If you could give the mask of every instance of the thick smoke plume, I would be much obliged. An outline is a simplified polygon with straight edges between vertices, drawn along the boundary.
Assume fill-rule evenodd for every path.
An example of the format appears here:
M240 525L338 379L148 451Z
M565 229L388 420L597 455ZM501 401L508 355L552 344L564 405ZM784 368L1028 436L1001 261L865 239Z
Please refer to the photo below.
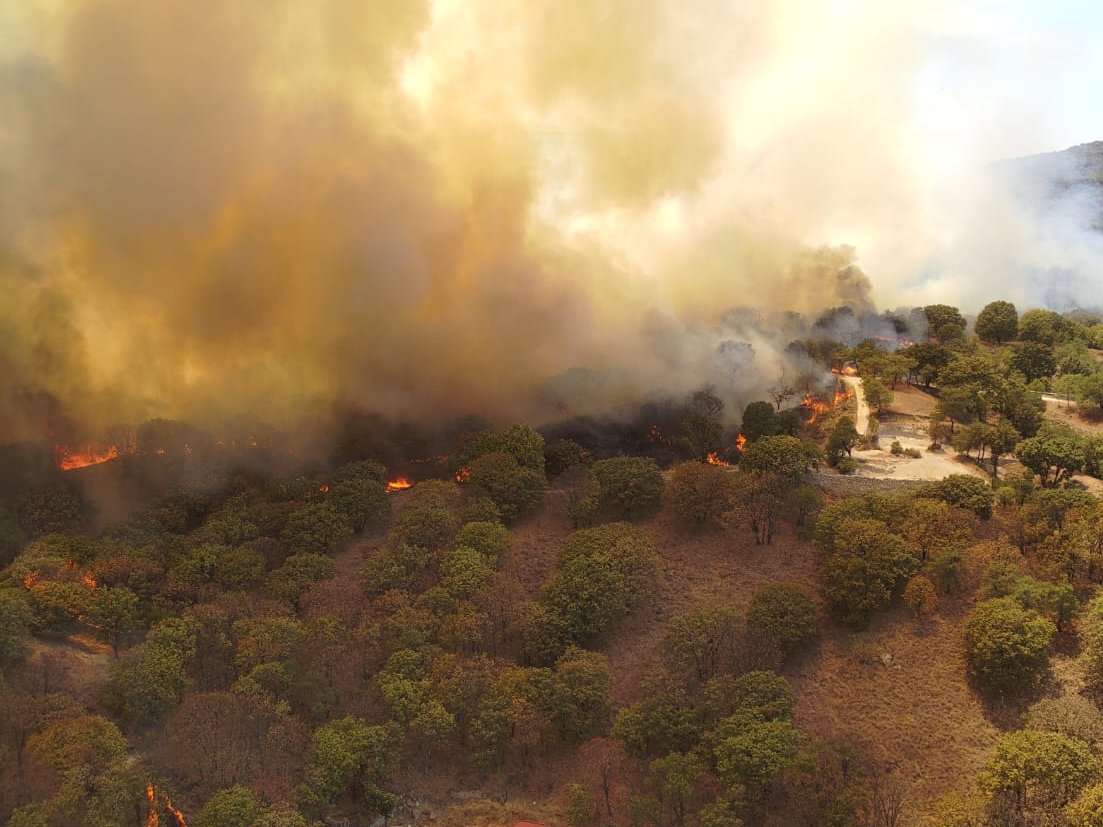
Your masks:
M622 0L576 3L437 0L197 3L192 0L39 0L3 12L3 125L0 142L0 441L39 436L44 428L95 432L110 424L164 416L200 422L246 414L284 423L338 405L427 418L476 410L495 417L538 415L661 387L675 393L729 375L738 356L746 388L766 382L784 368L785 310L814 316L830 306L872 309L871 288L848 241L901 252L900 267L913 267L921 201L908 168L913 154L897 91L915 69L920 33L910 21L870 0L845 10L797 0L766 4ZM730 309L750 306L760 315L733 325Z

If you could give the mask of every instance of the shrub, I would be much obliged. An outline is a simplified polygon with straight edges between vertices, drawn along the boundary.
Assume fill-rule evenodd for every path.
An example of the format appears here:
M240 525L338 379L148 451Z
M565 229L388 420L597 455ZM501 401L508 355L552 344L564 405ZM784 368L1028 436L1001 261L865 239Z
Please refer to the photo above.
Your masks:
M1033 684L1048 665L1050 641L1055 630L1053 624L1034 611L1022 608L1013 598L1006 597L981 601L965 623L966 660L972 673L985 688L995 690L1020 690Z
M1093 702L1079 695L1066 695L1058 698L1043 699L1030 706L1023 716L1023 721L1026 728L1058 733L1079 739L1094 747L1103 746L1103 714Z
M848 458L840 461L837 465L837 469L841 474L848 475L854 474L860 466L858 461L852 458Z
M904 449L899 440L894 440L891 444L890 449L890 453L894 455L900 455L904 453Z
M791 655L805 645L818 634L819 626L815 604L811 596L802 587L786 584L772 584L759 589L751 599L746 618L747 626L752 630L772 634L778 641L784 654Z
M934 585L926 576L918 575L909 580L905 588L903 595L904 602L916 617L927 616L933 613L937 607L938 599Z
M1098 827L1103 824L1103 782L1098 782L1084 789L1076 799L1066 807L1065 812L1068 827Z
M1081 643L1081 657L1087 683L1097 690L1103 688L1103 595L1095 598L1088 604L1079 621L1079 636Z

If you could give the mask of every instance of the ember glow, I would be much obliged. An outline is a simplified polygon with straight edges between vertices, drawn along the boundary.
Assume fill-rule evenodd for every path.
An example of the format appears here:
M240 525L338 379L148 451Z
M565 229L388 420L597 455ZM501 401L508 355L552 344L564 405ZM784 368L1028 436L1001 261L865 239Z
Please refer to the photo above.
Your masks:
M387 482L386 489L387 494L408 489L412 487L412 483L405 477L399 477L395 479Z
M121 453L116 445L111 445L110 447L100 450L87 449L82 451L71 451L65 446L58 446L56 450L58 468L63 471L68 471L103 463L119 457Z
M465 466L459 469L456 474L454 479L458 483L466 483L469 478L469 469Z

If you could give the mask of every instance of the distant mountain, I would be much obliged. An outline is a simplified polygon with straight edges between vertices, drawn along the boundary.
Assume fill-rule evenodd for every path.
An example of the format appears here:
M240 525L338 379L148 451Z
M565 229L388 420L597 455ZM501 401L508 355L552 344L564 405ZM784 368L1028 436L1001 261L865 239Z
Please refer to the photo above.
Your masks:
M1022 200L1047 213L1055 206L1060 206L1062 215L1081 219L1084 227L1103 232L1103 141L1095 141L1060 151L1028 156L1001 161L993 165L996 171Z

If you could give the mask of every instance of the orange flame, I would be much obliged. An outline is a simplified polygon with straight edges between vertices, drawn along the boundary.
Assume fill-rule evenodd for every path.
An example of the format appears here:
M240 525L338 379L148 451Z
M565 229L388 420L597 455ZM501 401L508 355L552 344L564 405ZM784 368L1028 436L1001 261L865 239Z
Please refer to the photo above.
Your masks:
M736 438L736 447L741 453L744 451L747 441L746 436L740 433Z
M324 494L329 492L330 488L331 487L327 484L322 484L319 488L319 492Z
M469 469L465 466L459 469L455 476L455 481L458 483L466 483L469 479Z
M710 452L706 458L706 462L712 465L725 467L731 465L724 460L715 452Z
M842 375L847 375L851 376L858 375L858 369L852 365L845 365L840 369L833 368L832 372Z
M71 451L65 446L58 446L56 450L58 468L62 471L69 471L102 463L121 456L121 452L115 444L105 449L97 451L90 448L83 451Z
M90 571L84 573L82 580L83 585L91 591L95 592L98 586L97 580L92 572Z
M802 406L811 409L812 413L807 422L810 424L815 422L819 416L829 410L830 406L825 402L817 398L810 394L806 394L802 400Z
M389 493L408 489L412 487L412 483L405 477L400 477L396 479L388 481L386 488L386 492Z
M146 818L145 827L159 827L159 818L156 807L156 792L152 782L148 782L145 793L149 804L149 810ZM164 806L174 818L177 827L188 827L185 817L181 811L175 808L170 797L162 792L161 797Z
M177 823L177 827L187 827L187 823L183 814L173 806L171 799L166 794L161 794L166 807L173 816Z
M836 390L833 401L833 406L837 406L847 399L853 396L853 392L848 389L841 388Z
M149 802L149 808L146 819L145 827L158 827L159 823L159 819L156 808L155 790L151 781L146 788L146 796Z

